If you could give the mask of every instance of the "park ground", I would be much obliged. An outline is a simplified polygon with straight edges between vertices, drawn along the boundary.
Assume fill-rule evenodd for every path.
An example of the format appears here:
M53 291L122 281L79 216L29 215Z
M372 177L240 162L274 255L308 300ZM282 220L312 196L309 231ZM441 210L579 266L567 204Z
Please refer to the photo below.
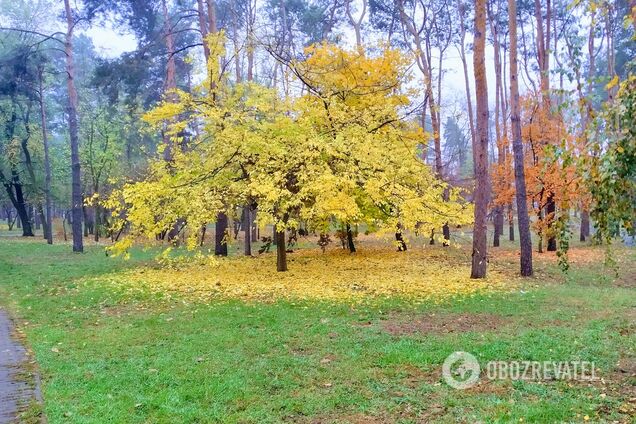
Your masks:
M214 422L251 423L606 422L636 423L636 248L612 247L616 268L605 267L605 248L574 244L570 256L571 268L567 275L559 271L554 253L535 254L536 277L523 280L517 276L518 256L512 243L491 251L488 281L469 280L470 247L464 242L450 247L415 245L406 253L394 253L391 245L361 240L354 256L332 245L324 254L318 249L300 249L290 255L290 273L277 275L272 253L253 259L235 257L227 259L192 258L187 264L165 259L160 267L155 260L158 251L134 251L129 259L107 257L102 246L89 246L84 254L72 254L67 244L46 245L42 241L0 236L0 305L15 318L22 339L37 361L31 369L40 375L44 406L28 405L20 421L37 421L41 414L51 423L199 423ZM483 381L468 390L454 390L444 382L440 371L445 358L454 351L469 351L483 364L489 361L594 361L599 381Z

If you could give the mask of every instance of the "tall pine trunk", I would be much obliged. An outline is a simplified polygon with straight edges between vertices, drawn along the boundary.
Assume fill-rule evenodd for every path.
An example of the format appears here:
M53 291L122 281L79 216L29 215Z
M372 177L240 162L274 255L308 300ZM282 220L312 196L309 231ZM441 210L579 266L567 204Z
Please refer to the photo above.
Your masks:
M83 210L83 199L81 187L81 174L79 150L79 139L77 114L78 102L78 97L74 80L75 76L72 38L75 23L74 22L69 0L64 0L67 25L67 29L65 41L67 84L69 101L68 114L71 150L72 180L72 222L73 252L83 252L82 226Z
M547 8L544 22L541 0L534 0L534 6L536 25L537 59L539 67L541 95L541 107L544 109L546 116L550 116L550 90L549 67L550 56L549 47L551 37L550 34L551 28L550 24L551 20L551 0L547 0ZM548 193L546 201L546 212L543 219L547 219L548 226L553 226L555 219L556 205L553 193ZM557 246L556 239L554 235L550 234L547 241L547 251L557 251Z
M474 213L473 248L472 257L471 278L485 278L487 269L487 214L490 194L488 160L488 124L489 120L488 99L488 93L485 62L486 12L486 0L475 0L474 48L474 73L476 92L476 111L477 115L476 124L476 138L473 149L475 168L476 185L474 197L475 208Z
M517 210L520 245L521 252L520 259L520 271L522 276L529 276L533 275L532 256L532 246L528 213L524 164L524 155L521 134L520 108L519 99L518 74L517 39L517 21L516 0L508 0L510 43L509 59L510 73L510 99L512 138Z
M497 153L497 160L499 169L504 169L506 158L505 154L504 135L501 129L500 121L503 106L500 94L502 90L501 65L501 51L499 41L499 31L497 17L489 13L489 19L491 31L493 37L494 53L495 80L496 84L495 89L495 126ZM500 247L500 237L504 234L504 206L495 200L494 217L494 224L493 247ZM504 187L497 187L495 188L500 190Z

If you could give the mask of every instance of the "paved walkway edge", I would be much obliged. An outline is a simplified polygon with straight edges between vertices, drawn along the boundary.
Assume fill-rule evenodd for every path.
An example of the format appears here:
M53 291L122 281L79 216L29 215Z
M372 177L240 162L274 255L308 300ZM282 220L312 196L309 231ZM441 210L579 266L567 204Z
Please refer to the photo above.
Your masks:
M42 399L40 387L40 378L38 374L29 369L29 362L33 361L26 349L15 336L15 327L14 323L6 312L0 308L0 424L20 422L19 415L35 401L42 405ZM41 418L41 422L46 421Z

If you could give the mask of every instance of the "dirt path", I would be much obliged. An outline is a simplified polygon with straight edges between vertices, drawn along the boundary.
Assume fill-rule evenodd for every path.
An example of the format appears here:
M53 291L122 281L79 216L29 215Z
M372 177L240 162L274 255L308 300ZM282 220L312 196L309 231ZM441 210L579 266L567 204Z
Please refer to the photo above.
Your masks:
M27 381L35 379L23 367L28 358L27 353L24 347L11 336L14 330L13 324L6 313L0 309L0 424L17 422L17 415L35 400L39 400L39 389L35 381Z

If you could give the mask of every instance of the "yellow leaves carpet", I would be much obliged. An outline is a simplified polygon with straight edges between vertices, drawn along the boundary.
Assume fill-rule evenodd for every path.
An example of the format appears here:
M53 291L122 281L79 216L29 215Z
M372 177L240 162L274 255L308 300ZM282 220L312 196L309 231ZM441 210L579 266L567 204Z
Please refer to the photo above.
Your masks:
M125 290L135 291L141 290L205 302L215 299L234 299L269 302L279 300L301 301L306 300L319 300L358 303L380 298L400 298L417 302L446 300L453 297L473 295L481 292L512 291L518 288L518 283L495 270L491 270L486 280L470 280L469 257L459 262L456 257L451 261L443 255L437 255L433 249L414 249L407 252L395 252L387 248L374 248L351 254L341 249L333 249L323 253L317 249L299 250L289 255L289 272L281 273L275 272L275 255L267 254L252 258L243 257L218 259L213 257L205 257L200 260L177 266L140 268L111 276L110 282Z

